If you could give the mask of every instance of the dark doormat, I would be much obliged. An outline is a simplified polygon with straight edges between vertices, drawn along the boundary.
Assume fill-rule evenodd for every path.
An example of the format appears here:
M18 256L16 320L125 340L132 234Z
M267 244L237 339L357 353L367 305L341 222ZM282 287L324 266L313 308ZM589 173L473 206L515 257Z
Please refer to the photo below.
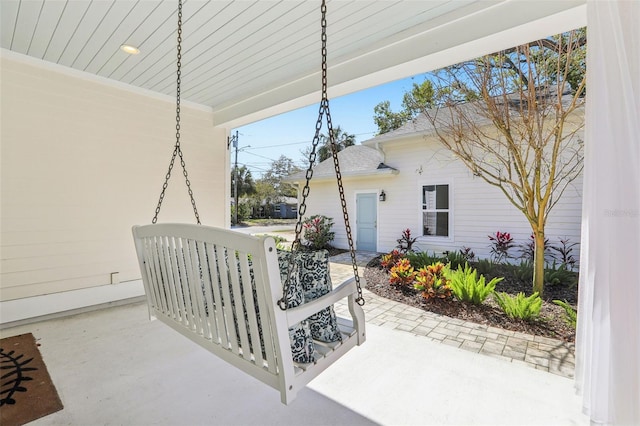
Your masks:
M0 425L5 426L19 426L62 409L63 407L55 387L52 382L32 334L28 333L22 335L0 339Z

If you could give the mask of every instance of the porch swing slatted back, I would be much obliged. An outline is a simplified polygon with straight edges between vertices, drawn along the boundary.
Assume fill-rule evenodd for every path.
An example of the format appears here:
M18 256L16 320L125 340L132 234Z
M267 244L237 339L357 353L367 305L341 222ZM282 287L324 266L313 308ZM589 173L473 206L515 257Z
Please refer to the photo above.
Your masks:
M244 236L209 227L178 224L158 224L150 227L144 226L133 228L144 277L145 291L149 295L149 313L194 340L207 341L213 353L228 353L234 358L241 358L258 369L277 374L273 327L258 326L258 319L267 316L272 297L265 281L269 274L269 248L263 249L266 242L252 238L234 238ZM267 274L255 273L267 269ZM275 245L271 249L275 258Z
M365 340L363 311L356 301L358 294L354 277L348 280L321 298L294 308L280 310L277 305L282 285L275 242L272 237L256 237L213 227L190 224L155 224L133 227L133 233L150 315L154 317L236 367L280 391L283 404L294 400L298 391L347 351ZM346 298L351 315L350 319L339 318L338 325L343 338L341 342L329 343L314 341L317 353L315 362L308 364L294 363L289 337L289 328L306 318Z

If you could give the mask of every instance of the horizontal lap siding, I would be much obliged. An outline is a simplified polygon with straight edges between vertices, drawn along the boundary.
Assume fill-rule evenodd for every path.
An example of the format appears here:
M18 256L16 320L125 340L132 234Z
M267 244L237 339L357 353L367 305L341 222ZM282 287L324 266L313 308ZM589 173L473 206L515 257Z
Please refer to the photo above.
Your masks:
M150 223L175 141L175 107L172 103L7 58L2 58L2 136L1 301L109 284L111 272L119 272L120 282L140 279L131 234L131 225ZM182 143L190 178L203 223L224 226L226 146L224 130L213 129L211 113L182 106ZM194 221L180 166L177 161L159 221Z
M453 197L453 241L441 241L424 237L419 238L418 247L428 251L459 250L462 246L470 247L480 259L490 257L489 236L497 231L510 232L517 244L527 243L531 229L523 214L511 204L500 190L473 176L464 165L434 141L419 137L412 140L384 145L385 164L400 170L398 175L381 178L356 178L344 179L351 217L355 217L355 192L367 190L385 190L387 201L378 203L378 251L387 252L395 247L403 229L409 228L414 236L420 236L422 228L421 219L421 186L427 184L450 183ZM580 242L581 194L582 181L580 177L568 187L561 199L551 212L546 229L550 243L557 244L559 238L569 238L571 242ZM337 197L334 183L312 182L309 206L315 207L308 212L330 216L335 219L336 247L347 247ZM576 247L574 251L577 259L580 253ZM355 234L355 222L352 218L352 225ZM514 249L514 254L520 253Z

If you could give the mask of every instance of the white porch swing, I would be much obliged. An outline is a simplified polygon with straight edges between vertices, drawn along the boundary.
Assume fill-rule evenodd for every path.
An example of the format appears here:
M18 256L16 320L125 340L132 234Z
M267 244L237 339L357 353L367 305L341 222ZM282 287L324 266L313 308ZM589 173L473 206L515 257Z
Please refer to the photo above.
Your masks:
M366 341L362 294L342 183L327 94L326 35L326 3L322 0L322 98L299 213L292 253L278 252L273 237L259 238L224 229L201 225L180 145L180 101L182 10L182 0L178 2L176 143L152 224L133 227L133 234L150 314L229 363L279 391L283 403L290 404L300 389L353 347ZM326 115L338 186L352 262L354 276L332 290L329 276L327 252L311 253L300 251L302 223L323 119ZM156 224L175 159L179 155L197 224ZM333 310L333 304L346 298L351 318L337 318Z

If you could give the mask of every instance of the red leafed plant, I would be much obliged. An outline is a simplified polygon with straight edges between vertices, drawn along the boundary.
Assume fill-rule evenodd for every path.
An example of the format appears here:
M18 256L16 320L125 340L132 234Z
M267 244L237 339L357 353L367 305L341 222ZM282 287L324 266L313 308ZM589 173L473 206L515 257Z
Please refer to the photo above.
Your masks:
M397 240L398 244L396 247L400 249L402 253L406 253L412 251L412 246L417 240L417 238L411 236L411 232L409 228L403 230L401 238Z
M416 273L414 269L411 265L408 259L402 257L395 265L391 267L390 272L390 276L389 280L392 285L400 287L408 287L415 281Z
M512 237L511 237L510 233L497 231L494 235L489 235L488 237L491 242L491 249L492 259L494 263L500 263L504 261L510 257L509 250L514 246L514 242Z
M449 284L450 281L447 277L449 267L440 262L438 262L426 267L420 268L416 274L414 288L422 291L422 296L427 300L432 299L448 299L452 297L452 291Z
M330 247L330 242L334 239L335 233L331 231L333 224L333 219L322 215L314 215L304 220L303 224L305 244L312 250L319 250Z

